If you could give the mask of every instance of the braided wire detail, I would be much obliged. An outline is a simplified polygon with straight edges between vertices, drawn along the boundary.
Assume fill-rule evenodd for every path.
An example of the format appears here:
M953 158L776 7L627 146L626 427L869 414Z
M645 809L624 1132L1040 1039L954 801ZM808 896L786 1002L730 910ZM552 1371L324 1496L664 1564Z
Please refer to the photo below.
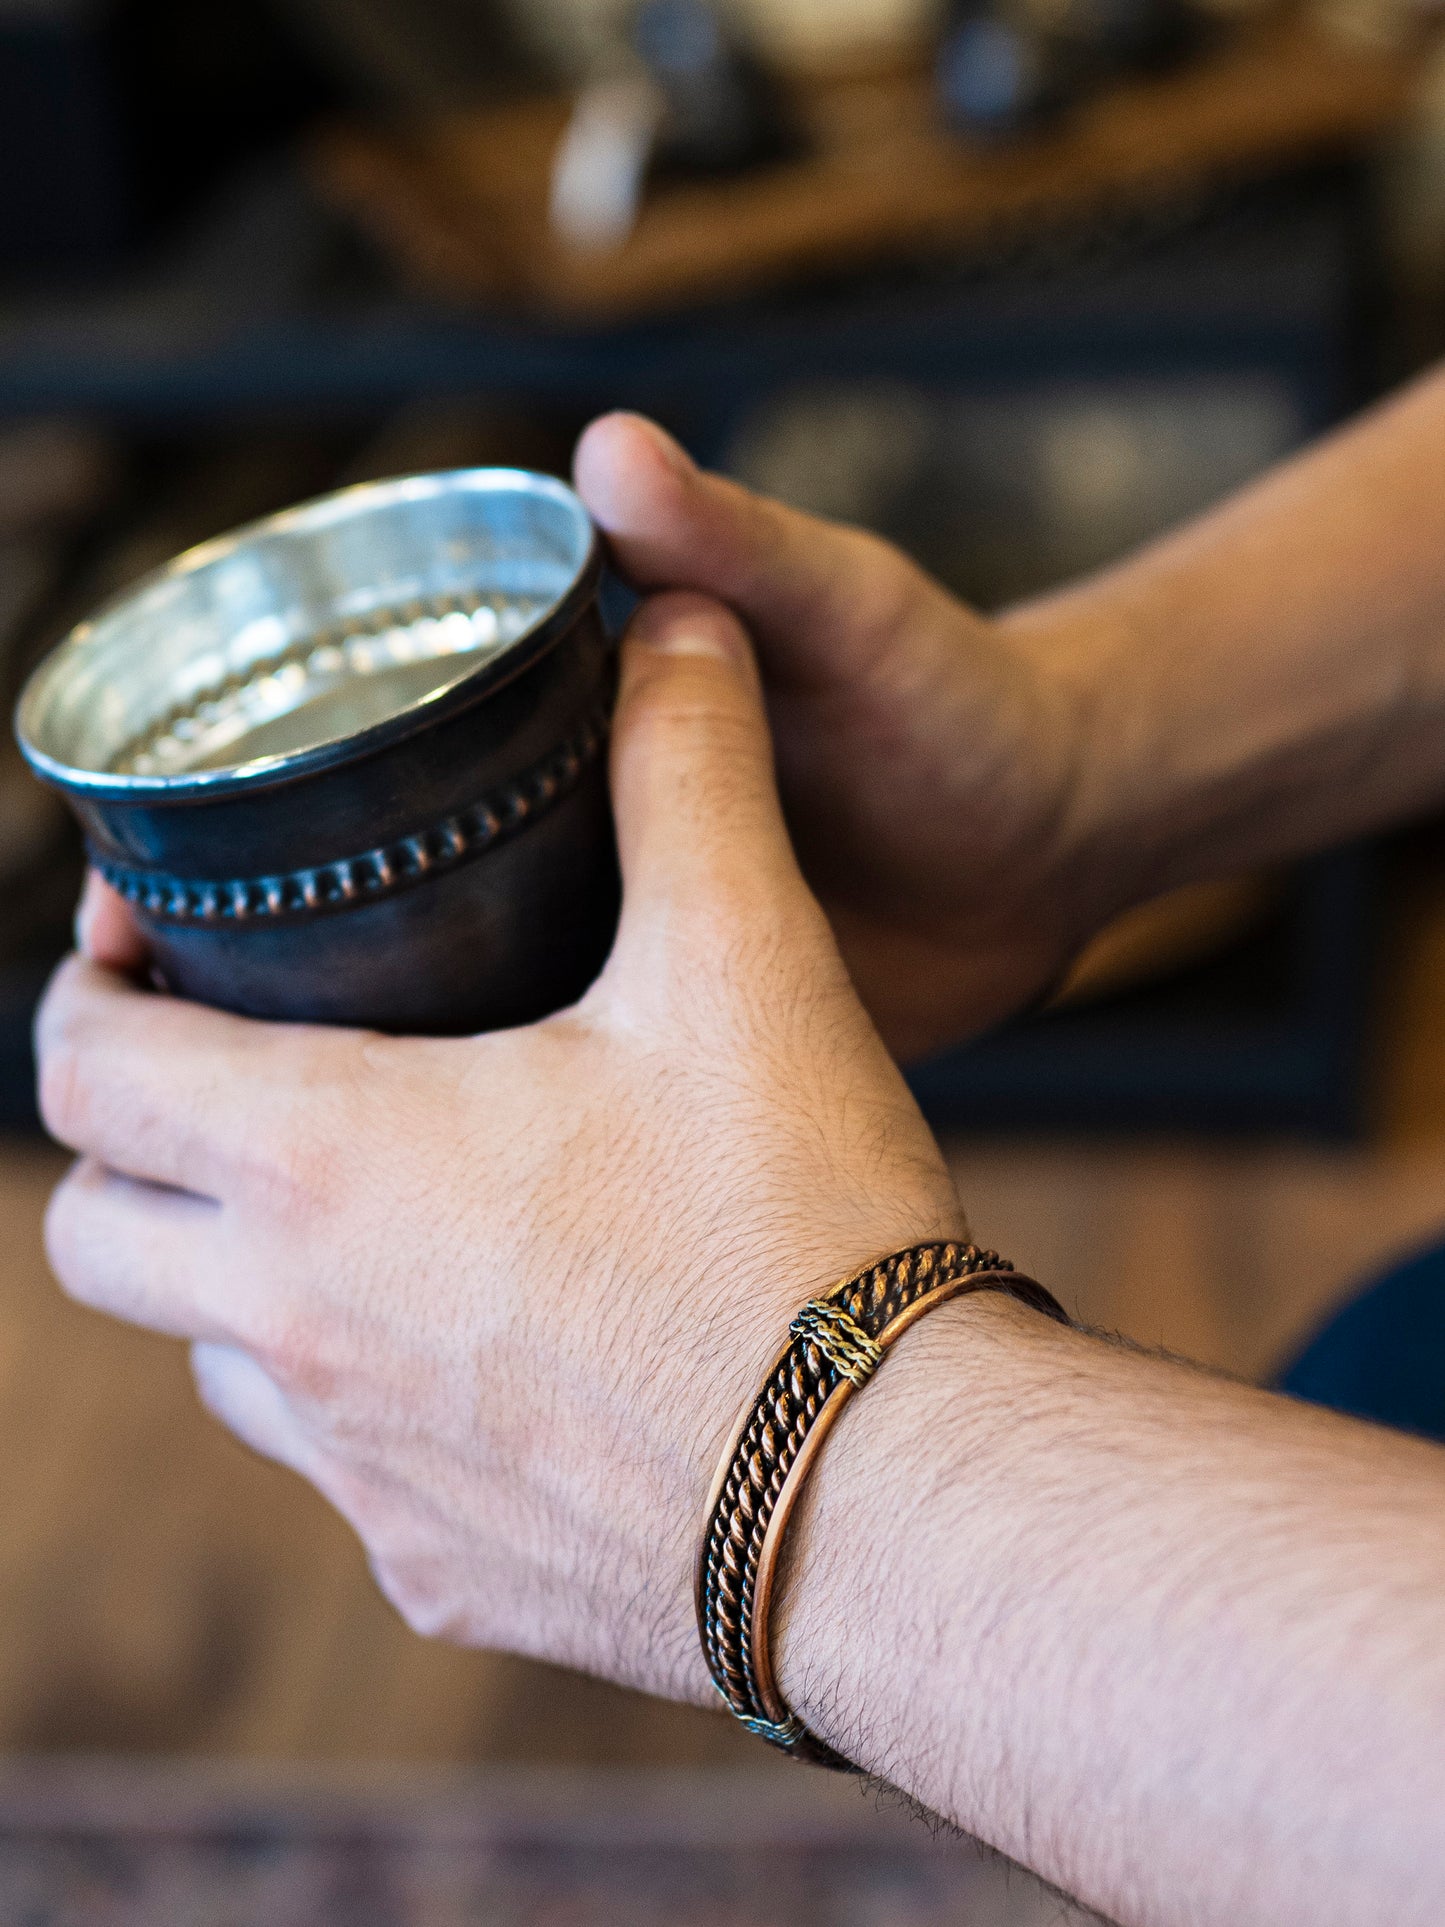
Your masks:
M850 1764L808 1731L795 1715L774 1722L760 1696L753 1663L753 1627L759 1559L778 1498L802 1445L826 1402L850 1374L842 1365L884 1355L875 1340L906 1307L941 1284L977 1273L1010 1273L1013 1268L996 1253L956 1242L923 1245L897 1254L840 1283L802 1310L791 1328L792 1341L765 1381L737 1442L705 1531L699 1569L698 1606L704 1654L717 1692L742 1724L797 1757L844 1769ZM857 1345L844 1351L840 1337Z
M807 1735L807 1730L802 1721L795 1715L790 1714L784 1721L776 1722L760 1718L740 1717L739 1723L750 1733L786 1750L791 1748Z
M884 1357L883 1351L843 1308L827 1301L815 1299L807 1303L792 1321L790 1332L809 1341L826 1357L840 1377L846 1378L856 1387L862 1387L878 1368Z

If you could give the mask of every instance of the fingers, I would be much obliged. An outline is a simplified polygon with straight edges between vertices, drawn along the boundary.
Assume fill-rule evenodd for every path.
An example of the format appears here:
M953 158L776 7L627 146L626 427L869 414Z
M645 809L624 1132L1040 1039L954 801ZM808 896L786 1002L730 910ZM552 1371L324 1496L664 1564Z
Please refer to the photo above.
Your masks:
M313 1454L279 1387L259 1362L235 1343L236 1338L264 1344L264 1324L255 1293L237 1289L224 1264L222 1208L210 1201L124 1178L89 1159L79 1160L53 1195L46 1217L46 1246L53 1270L69 1297L96 1310L168 1336L190 1340L198 1390L209 1409L254 1450L309 1475Z
M759 915L775 919L789 906L813 905L796 865L778 802L766 712L746 636L732 613L701 597L673 595L654 598L637 613L624 644L621 688L613 738L612 782L624 887L624 910L618 950L625 955L630 944L703 930Z
M142 990L113 971L73 957L58 969L35 1022L40 1102L45 1125L60 1142L132 1177L219 1199L243 1171L284 1141L292 1121L296 1053L319 1048L313 1031L257 1023Z
M314 1455L282 1392L258 1362L244 1351L222 1344L201 1342L192 1345L191 1364L198 1393L204 1406L241 1441L257 1453L307 1476Z
M676 442L642 416L617 413L594 422L579 441L574 464L577 487L625 570L640 587L690 588L718 597L739 612L763 652L770 681L822 689L850 683L870 668L908 627L928 616L956 621L957 609L941 589L890 546L864 533L809 517L696 467Z
M209 1201L125 1179L90 1159L80 1160L53 1194L46 1216L46 1245L52 1268L67 1293L78 1302L167 1335L189 1338L221 1334L222 1322L205 1308L202 1297L217 1286L216 1241L220 1208Z
M122 897L104 881L96 871L89 870L75 920L75 943L80 953L91 961L117 971L136 972L146 964L148 954L147 945L130 909Z

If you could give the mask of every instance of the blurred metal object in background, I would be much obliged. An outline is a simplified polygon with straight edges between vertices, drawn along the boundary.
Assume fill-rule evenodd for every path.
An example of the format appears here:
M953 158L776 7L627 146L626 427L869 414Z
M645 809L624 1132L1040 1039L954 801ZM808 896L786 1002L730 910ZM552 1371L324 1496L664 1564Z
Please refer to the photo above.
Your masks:
M742 36L728 26L720 9L706 0L643 0L631 23L630 43L660 92L665 106L654 163L659 172L705 175L733 173L787 157L803 144L783 94L761 59Z
M626 45L617 48L602 73L581 89L554 156L549 206L552 227L562 239L580 248L616 247L633 232L649 178L727 176L785 159L803 144L779 86L759 59L708 0L643 0L631 19Z
M985 6L962 12L942 39L937 62L938 92L949 124L959 130L981 138L1012 137L1050 121L1070 103L1073 69L1055 42L1033 30L1010 9Z
M666 105L661 89L641 70L595 80L581 89L557 146L551 172L549 203L550 226L560 240L577 249L607 249L621 244L634 230Z
M1204 29L1204 16L1187 0L960 0L942 38L936 62L938 89L947 120L959 131L982 139L1018 135L1056 118L1095 89L1122 74L1162 71L1195 49Z
M566 93L398 126L339 125L312 148L315 185L426 290L452 300L588 324L659 316L805 281L984 256L994 262L1063 229L1090 234L1214 192L1219 186L1352 154L1400 118L1417 65L1410 56L1350 48L1295 19L1226 35L1176 72L1127 76L1093 93L1044 138L979 146L943 126L935 77L929 65L792 79L787 91L806 143L774 165L711 178L661 180L642 200L633 229L613 245L578 248L551 224L554 169L575 103Z

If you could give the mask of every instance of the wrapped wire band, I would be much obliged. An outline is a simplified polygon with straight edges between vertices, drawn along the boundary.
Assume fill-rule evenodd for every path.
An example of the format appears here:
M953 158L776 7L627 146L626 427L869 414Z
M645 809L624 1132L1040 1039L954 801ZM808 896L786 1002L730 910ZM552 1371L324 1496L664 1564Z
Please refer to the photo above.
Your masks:
M976 1291L1002 1291L1063 1324L1070 1323L1057 1301L1037 1282L1018 1275L997 1253L954 1242L913 1246L851 1276L802 1308L756 1399L745 1411L722 1458L710 1498L697 1575L697 1610L704 1654L717 1691L744 1727L795 1757L842 1770L852 1770L848 1761L807 1729L783 1700L773 1672L769 1622L773 1584L786 1527L812 1461L846 1401L875 1374L890 1347L917 1318L952 1297Z

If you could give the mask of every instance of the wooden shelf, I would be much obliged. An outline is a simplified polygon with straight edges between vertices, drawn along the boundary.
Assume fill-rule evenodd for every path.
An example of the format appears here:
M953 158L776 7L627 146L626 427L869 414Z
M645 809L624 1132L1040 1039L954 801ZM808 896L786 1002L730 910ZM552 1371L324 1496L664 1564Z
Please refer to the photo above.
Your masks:
M972 146L940 124L929 76L921 72L800 82L799 109L815 137L804 158L732 180L670 185L651 194L630 237L614 247L571 246L551 229L547 212L552 159L570 104L552 97L391 135L336 129L315 148L314 172L323 189L423 285L448 296L581 322L623 319L768 287L807 274L989 244L1034 227L1197 194L1224 182L1350 151L1389 129L1410 101L1418 55L1349 45L1301 21L1277 20L1236 37L1167 76L1119 84L1088 101L1052 131L1005 147Z

